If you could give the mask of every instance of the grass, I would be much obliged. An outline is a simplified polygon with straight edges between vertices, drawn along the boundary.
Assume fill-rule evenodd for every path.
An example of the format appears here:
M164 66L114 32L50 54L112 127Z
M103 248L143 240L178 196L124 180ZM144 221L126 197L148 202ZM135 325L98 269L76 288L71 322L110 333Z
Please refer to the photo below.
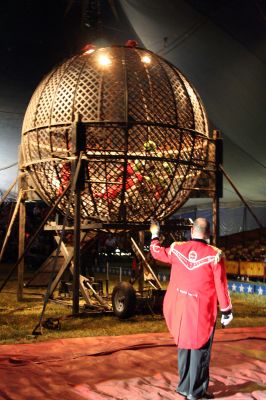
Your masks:
M164 320L160 315L138 315L126 320L120 320L115 316L108 314L74 318L66 318L61 320L61 330L44 329L42 335L36 337L32 337L32 332L39 320L43 305L43 299L41 295L45 291L38 289L25 289L24 302L17 302L16 297L16 283L11 281L6 287L0 295L0 344L21 343L28 343L36 341L44 341L61 338L87 337L90 336L110 336L151 332L166 332L167 330ZM234 319L231 324L230 327L259 326L266 326L266 304L265 297L255 295L239 294L233 293L231 297L234 309ZM45 318L64 317L71 315L71 309L61 305L49 302L45 314ZM216 328L220 328L219 322Z

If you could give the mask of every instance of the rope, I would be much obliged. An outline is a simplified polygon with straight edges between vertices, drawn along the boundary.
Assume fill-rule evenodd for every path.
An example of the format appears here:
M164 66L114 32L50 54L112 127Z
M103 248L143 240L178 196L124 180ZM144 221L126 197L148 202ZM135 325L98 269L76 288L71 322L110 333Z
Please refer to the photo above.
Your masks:
M18 165L18 162L15 162L5 167L0 168L0 171L2 171L10 168L16 165Z

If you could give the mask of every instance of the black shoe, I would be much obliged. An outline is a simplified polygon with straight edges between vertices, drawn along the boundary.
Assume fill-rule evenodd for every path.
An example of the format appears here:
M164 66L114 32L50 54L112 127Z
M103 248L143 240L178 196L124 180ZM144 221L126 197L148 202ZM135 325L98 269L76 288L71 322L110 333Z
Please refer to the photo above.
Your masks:
M194 397L193 395L189 395L187 396L187 400L203 400L214 399L214 395L213 394L209 392L205 392L203 396L202 394L202 397Z
M207 391L206 391L203 396L202 398L203 400L214 399L214 397L213 393L211 393Z

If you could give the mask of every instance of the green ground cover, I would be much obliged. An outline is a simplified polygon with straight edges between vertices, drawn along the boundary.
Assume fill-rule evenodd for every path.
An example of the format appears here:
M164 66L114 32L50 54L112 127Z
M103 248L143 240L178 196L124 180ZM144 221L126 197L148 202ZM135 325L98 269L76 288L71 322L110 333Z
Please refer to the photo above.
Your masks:
M0 344L15 343L28 343L36 341L45 341L60 338L67 338L108 335L112 336L119 335L153 332L166 332L167 330L164 320L160 315L137 315L127 320L120 320L111 314L105 315L82 316L77 318L69 318L61 320L61 330L56 330L44 329L42 335L38 336L34 339L31 335L34 328L37 324L43 307L43 296L44 290L34 288L30 289L25 289L23 302L17 302L16 297L16 282L11 280L0 294ZM241 294L234 293L231 295L234 311L234 319L230 326L232 327L253 326L266 326L266 300L264 296ZM45 318L57 317L71 315L71 309L61 305L49 302L45 314ZM220 324L218 323L216 328L220 329Z

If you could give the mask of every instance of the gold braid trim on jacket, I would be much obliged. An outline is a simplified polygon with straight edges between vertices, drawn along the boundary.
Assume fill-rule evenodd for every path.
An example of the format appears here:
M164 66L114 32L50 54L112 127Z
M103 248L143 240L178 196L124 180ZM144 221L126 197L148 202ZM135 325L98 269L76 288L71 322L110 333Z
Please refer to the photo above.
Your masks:
M214 263L216 264L220 262L223 256L223 251L217 247L216 247L212 245L209 246L211 247L217 252L215 256L215 260Z

